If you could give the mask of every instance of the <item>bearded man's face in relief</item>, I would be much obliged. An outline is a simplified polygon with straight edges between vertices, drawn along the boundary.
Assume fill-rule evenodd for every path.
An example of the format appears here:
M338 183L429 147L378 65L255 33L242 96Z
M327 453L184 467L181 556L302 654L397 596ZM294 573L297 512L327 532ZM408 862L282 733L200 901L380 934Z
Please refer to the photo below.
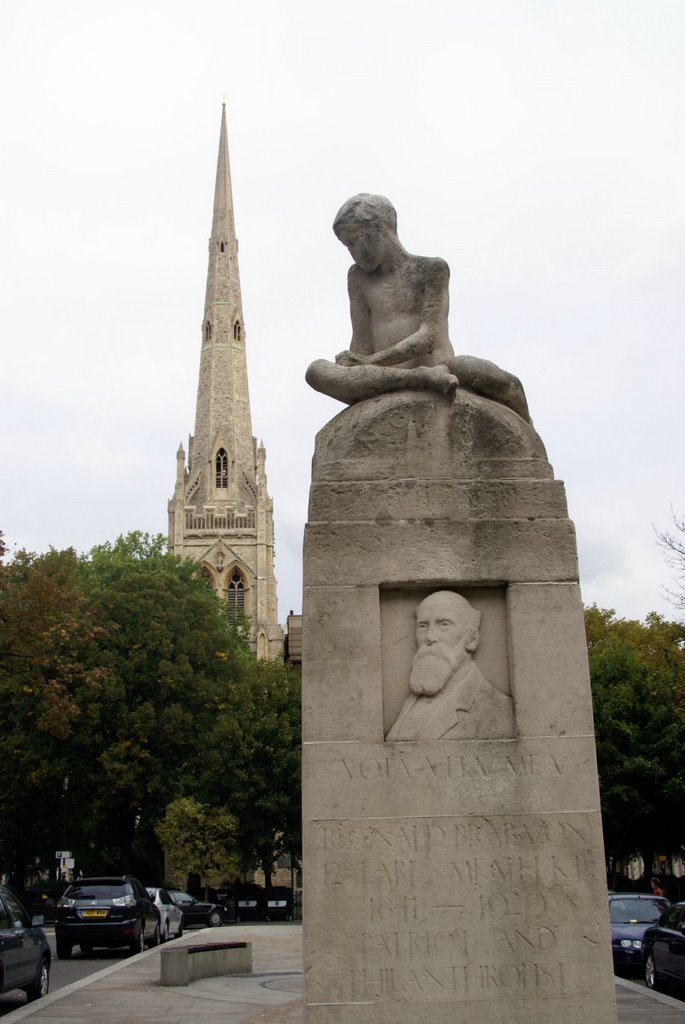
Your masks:
M438 592L421 601L416 614L416 634L418 649L413 659L410 685L412 692L418 696L432 696L440 692L457 670L471 658L470 652L476 649L478 641L478 627L480 616L465 599L451 592Z

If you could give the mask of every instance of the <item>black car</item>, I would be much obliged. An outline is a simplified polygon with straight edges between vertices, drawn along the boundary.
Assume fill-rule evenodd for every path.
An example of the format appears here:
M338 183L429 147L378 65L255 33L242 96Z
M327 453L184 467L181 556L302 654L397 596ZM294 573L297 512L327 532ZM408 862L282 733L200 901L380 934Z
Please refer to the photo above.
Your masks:
M85 955L91 953L94 947L128 947L132 954L143 951L145 945L154 946L160 942L160 916L147 891L137 879L129 875L82 878L70 884L58 902L56 910L55 929L57 956L62 959L70 958L74 944L78 944Z
M169 890L170 895L176 905L182 910L184 927L195 925L201 925L215 927L223 923L224 915L222 907L210 902L203 902L186 892Z
M657 923L646 930L643 939L643 957L646 985L652 989L658 989L669 984L685 986L685 902L680 902L672 905L662 914Z
M25 990L28 1000L32 1001L48 993L51 956L50 948L42 928L44 920L43 915L36 915L30 918L25 908L13 892L4 886L0 886L0 992L18 988Z
M613 961L616 974L634 968L640 969L643 961L642 950L643 935L649 926L656 922L669 905L669 901L664 897L660 897L649 894L625 892L623 893L611 893L608 897Z

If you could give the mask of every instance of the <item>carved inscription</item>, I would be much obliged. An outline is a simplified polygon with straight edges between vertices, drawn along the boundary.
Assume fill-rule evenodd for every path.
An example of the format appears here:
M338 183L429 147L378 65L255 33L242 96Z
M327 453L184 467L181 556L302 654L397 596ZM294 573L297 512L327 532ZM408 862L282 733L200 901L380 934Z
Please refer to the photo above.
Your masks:
M323 822L317 824L318 865L331 919L353 922L350 933L331 931L331 942L337 952L333 973L320 985L330 999L425 1001L439 999L488 1001L533 995L553 998L575 994L579 981L576 964L575 927L567 927L583 909L583 893L602 877L603 865L590 816L581 813L569 815L488 816ZM587 936L588 956L592 956L593 937Z
M413 851L426 853L438 849L442 851L479 847L498 848L520 847L526 850L559 845L564 856L573 847L585 848L590 841L590 832L581 814L570 818L550 816L482 817L451 819L444 823L433 819L412 819L379 824L369 823L351 824L347 822L320 825L325 850L353 850L391 852L407 855Z
M444 967L440 964L398 964L392 967L376 966L345 971L328 980L327 994L341 1001L364 999L430 1000L436 996L445 999L462 999L507 998L513 995L563 995L568 966L562 962L543 962L533 959L520 959L507 962L464 962ZM323 988L315 966L308 969L308 982L315 987Z
M380 450L390 454L395 451L402 454L426 431L433 414L431 409L416 406L410 414L403 408L384 410L383 416L358 426L354 433L354 456L358 457L360 451L373 456ZM338 435L343 431L336 431Z
M452 754L434 757L423 755L416 757L406 754L364 758L360 760L343 757L339 759L340 768L347 779L372 782L378 780L394 779L413 781L423 776L436 780L506 777L512 778L553 777L563 775L562 762L550 753L529 752L515 755L474 755Z

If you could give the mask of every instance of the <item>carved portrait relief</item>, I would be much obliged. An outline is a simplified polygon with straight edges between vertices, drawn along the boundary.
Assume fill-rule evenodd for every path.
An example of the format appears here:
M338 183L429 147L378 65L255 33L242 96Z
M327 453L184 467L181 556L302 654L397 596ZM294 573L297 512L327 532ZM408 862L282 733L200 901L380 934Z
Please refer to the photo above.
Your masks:
M512 738L514 734L514 712L512 699L486 679L473 659L479 640L482 613L463 597L455 592L442 590L430 594L419 603L415 615L415 629L417 648L412 661L409 680L410 692L386 736L387 741L411 740Z

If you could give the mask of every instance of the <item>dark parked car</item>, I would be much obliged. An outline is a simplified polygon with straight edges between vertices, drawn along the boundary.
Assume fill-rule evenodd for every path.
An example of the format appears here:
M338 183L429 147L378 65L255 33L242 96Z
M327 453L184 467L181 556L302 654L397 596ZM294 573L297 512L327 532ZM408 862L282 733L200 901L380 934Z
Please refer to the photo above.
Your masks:
M657 989L669 984L685 986L685 902L679 902L672 905L662 914L658 922L646 930L643 940L643 959L646 983L650 989Z
M49 987L49 977L51 958L50 948L42 928L44 919L42 915L36 915L31 918L18 898L6 887L0 885L0 992L18 988L25 990L28 1000L32 1001L47 994Z
M643 936L648 927L656 921L669 906L669 901L663 897L657 897L650 894L630 893L613 893L608 896L614 969L618 972L631 968L639 968L643 963L642 950Z
M201 925L215 927L222 924L224 916L222 908L214 903L201 901L186 892L170 890L170 894L176 905L182 910L184 927L195 925Z
M237 922L237 901L235 893L232 888L227 889L221 889L216 891L216 900L222 911L224 924L232 924Z
M137 879L129 875L82 878L68 886L57 904L55 926L57 957L69 959L74 945L78 944L85 955L91 953L94 947L128 947L132 954L143 951L145 945L154 946L160 942L160 916L147 891Z

